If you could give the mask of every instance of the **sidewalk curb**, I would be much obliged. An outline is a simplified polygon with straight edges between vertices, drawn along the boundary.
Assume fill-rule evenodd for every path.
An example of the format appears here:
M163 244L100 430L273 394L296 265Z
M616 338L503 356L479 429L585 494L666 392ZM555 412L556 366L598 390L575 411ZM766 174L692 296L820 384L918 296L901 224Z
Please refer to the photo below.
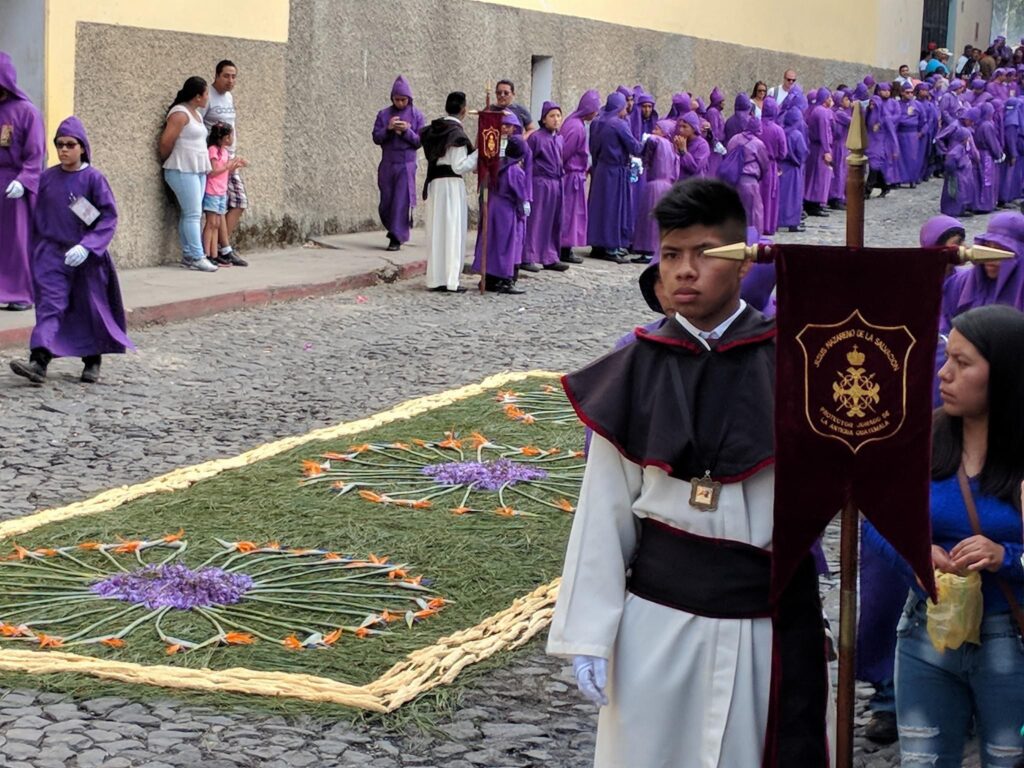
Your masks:
M426 271L426 260L418 260L392 268L387 266L337 278L327 282L242 290L205 297L136 308L128 310L126 319L129 330L153 325L172 323L241 308L250 308L268 305L273 303L320 297L384 283L390 283L424 275ZM30 339L32 327L0 330L0 349L25 346Z

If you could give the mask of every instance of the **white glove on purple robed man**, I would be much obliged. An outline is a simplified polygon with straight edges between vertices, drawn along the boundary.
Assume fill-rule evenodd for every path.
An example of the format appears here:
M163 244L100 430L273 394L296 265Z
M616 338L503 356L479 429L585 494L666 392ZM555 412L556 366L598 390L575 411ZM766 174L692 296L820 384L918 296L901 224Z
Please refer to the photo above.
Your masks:
M573 668L579 690L585 698L600 707L608 704L608 700L604 690L607 684L607 660L603 658L584 655L575 655L573 659Z
M65 255L65 265L72 267L76 267L80 265L85 261L89 254L89 251L84 247L79 244L74 246L67 251Z
M13 180L6 188L5 193L6 197L10 199L18 199L24 196L25 189L21 182L17 180Z

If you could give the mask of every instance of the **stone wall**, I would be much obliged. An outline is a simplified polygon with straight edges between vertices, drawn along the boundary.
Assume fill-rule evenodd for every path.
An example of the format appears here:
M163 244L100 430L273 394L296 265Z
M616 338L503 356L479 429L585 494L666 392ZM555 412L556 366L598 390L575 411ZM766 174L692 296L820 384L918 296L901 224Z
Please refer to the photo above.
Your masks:
M757 78L776 85L786 67L796 68L802 83L814 85L856 81L872 68L867 64L831 61L463 0L291 0L289 43L282 44L97 24L80 24L77 37L75 107L90 133L96 165L109 177L121 209L120 229L114 245L115 259L124 267L177 261L176 208L160 174L155 148L165 110L185 78L196 73L212 81L214 63L230 57L240 67L236 94L240 153L252 162L245 174L251 205L237 238L242 245L294 242L312 234L377 228L376 164L379 154L370 137L374 114L387 104L393 78L401 72L410 80L418 107L430 118L440 115L448 91L466 90L472 107L482 106L485 86L504 76L516 81L518 101L529 105L532 56L553 56L553 98L571 112L584 89L597 86L603 94L619 84L641 82L658 97L665 112L672 92L684 89L705 96L716 83L726 91L729 105L737 89L748 90Z

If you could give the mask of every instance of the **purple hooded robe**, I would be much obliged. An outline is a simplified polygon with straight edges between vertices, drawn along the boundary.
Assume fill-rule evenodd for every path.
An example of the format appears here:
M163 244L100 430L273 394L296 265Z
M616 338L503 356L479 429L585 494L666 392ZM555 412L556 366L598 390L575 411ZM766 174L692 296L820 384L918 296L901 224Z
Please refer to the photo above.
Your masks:
M684 115L679 122L688 124L696 132L695 136L688 140L685 152L679 154L679 179L684 179L696 176L710 176L710 159L713 154L707 140L700 134L701 124L696 114L691 112ZM671 137L673 134L665 134ZM677 125L675 130L679 130Z
M760 138L761 128L761 120L751 116L746 122L746 126L743 132L733 137L727 145L728 152L742 152L742 171L736 188L747 215L747 226L756 230L759 235L763 233L764 221L764 210L760 187L761 181L767 173L769 168L768 152Z
M602 112L591 127L591 152L593 160L588 207L588 243L592 246L613 250L623 249L630 245L632 224L629 194L630 162L631 156L639 156L643 148L633 136L626 121L618 116L625 105L625 98L618 92L609 95Z
M779 212L780 163L785 158L788 149L785 131L777 122L778 112L777 102L771 97L766 97L762 107L761 139L765 146L769 162L768 171L762 179L760 186L764 209L764 234L769 235L777 231Z
M833 140L832 128L833 112L825 105L831 94L826 88L821 88L816 94L816 104L811 109L807 120L809 152L805 167L805 182L804 199L812 203L827 204L833 172L833 165L831 159L826 159L826 155L831 155Z
M36 322L30 341L30 349L45 348L55 357L80 357L123 352L134 347L127 335L124 308L114 264L107 250L117 228L117 211L113 194L104 175L91 164L77 171L67 172L59 165L47 169L41 176L33 217L34 248L32 266L36 297ZM77 117L71 116L61 123L54 137L75 137L83 147L82 163L90 161L91 154L85 130ZM70 196L86 198L100 213L97 220L88 226L69 209ZM65 253L77 244L90 251L82 265L70 267L65 264Z
M653 215L654 208L668 190L672 187L679 175L679 156L672 141L676 127L675 120L662 120L657 125L665 136L651 135L645 143L642 156L647 177L638 205L638 212L633 241L633 249L640 253L654 254L658 252L660 237L658 224Z
M587 241L587 220L586 177L590 162L588 128L584 118L598 111L601 107L599 93L592 89L583 93L576 110L564 120L560 132L563 142L562 153L564 174L562 180L563 195L562 200L561 247L566 248L585 245Z
M784 114L784 129L787 141L787 152L780 165L781 171L779 190L779 210L778 227L796 227L800 225L803 202L804 174L802 169L808 154L807 145L799 126L802 119L798 110L790 109Z
M33 284L30 264L32 212L45 159L45 142L43 121L39 112L29 99L17 86L15 68L8 54L0 51L0 88L7 92L7 96L0 104L0 138L9 137L0 142L0 303L33 303ZM9 199L4 192L14 180L20 181L26 192L20 199Z
M975 210L982 213L994 211L997 203L998 183L996 172L996 161L1002 156L1002 147L996 127L991 118L991 104L974 108L968 112L974 113L976 109L979 114L974 127L974 139L980 160L976 170L977 184L977 195L975 201Z
M848 152L846 143L852 119L852 107L841 107L845 93L836 90L833 94L833 141L832 146L833 166L833 173L829 191L829 200L845 203L846 199L846 190L847 170L846 160Z
M1015 253L1015 258L1000 263L999 273L995 279L989 278L983 266L977 265L970 269L955 274L955 284L949 288L953 296L950 307L950 318L976 307L992 304L1005 304L1024 312L1024 215L1016 212L1002 212L991 217L985 232L974 239L976 243L1004 249Z
M401 110L396 109L392 104L378 112L372 134L373 142L382 147L382 158L378 168L378 186L380 191L379 214L382 223L388 232L402 243L409 241L411 211L416 201L416 185L417 151L420 145L420 133L425 123L424 115L413 106L412 92L407 81L400 74L394 82L390 96L406 96L409 100L407 106ZM396 117L410 125L402 134L388 129L389 122Z
M722 107L724 103L724 96L716 85L711 92L709 98L709 104L705 115L710 127L712 138L708 145L712 151L709 157L708 170L708 176L716 176L718 168L721 162L722 156L714 151L714 143L720 143L724 146L726 140L725 135L725 120L722 115Z
M897 124L897 143L899 154L897 166L898 171L897 182L903 184L915 184L921 179L921 145L924 136L925 114L916 98L907 100L900 100L897 104L899 110ZM905 91L912 89L904 87Z
M898 142L896 129L899 107L889 99L876 94L870 98L866 116L866 122L868 141L866 152L871 170L880 172L888 184L895 184L899 174L898 165ZM879 88L880 93L889 93L889 87Z
M1024 153L1024 125L1022 125L1021 102L1018 98L1010 98L1005 103L1003 149L1006 156L1000 190L999 201L1005 203L1012 203L1021 197L1024 184L1024 176L1022 172L1024 165L1021 158Z
M741 92L736 95L734 102L734 113L726 120L724 131L725 135L723 143L727 145L732 138L745 130L747 121L751 115L752 103L749 96L745 92Z
M944 183L940 199L940 210L945 215L955 217L971 210L976 200L976 176L973 165L977 162L977 151L973 146L969 129L957 126L952 132L949 143L949 147L944 157Z
M563 162L562 150L563 142L560 135L543 127L543 120L552 109L561 109L556 103L544 102L540 119L541 127L528 137L527 142L532 155L532 180L531 213L526 222L526 241L523 257L523 263L553 264L559 262L560 233L561 229Z
M517 265L522 262L526 227L526 217L524 204L528 202L531 194L525 163L526 156L529 152L526 142L521 135L508 136L505 156L498 174L497 184L489 196L487 254L486 274L501 279L514 279ZM482 251L483 240L479 237L476 242L475 253L472 269L474 273L481 274ZM518 118L513 114L506 114L503 124L513 124L522 128Z

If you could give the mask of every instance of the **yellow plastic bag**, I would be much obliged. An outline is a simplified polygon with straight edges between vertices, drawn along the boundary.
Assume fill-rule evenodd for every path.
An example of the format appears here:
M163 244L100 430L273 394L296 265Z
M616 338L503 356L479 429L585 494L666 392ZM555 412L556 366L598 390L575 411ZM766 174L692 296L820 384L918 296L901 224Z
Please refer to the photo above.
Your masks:
M936 650L942 652L946 649L958 649L965 641L980 645L980 629L983 611L983 602L980 574L975 571L963 576L936 571L935 575L939 602L927 601L927 633Z

